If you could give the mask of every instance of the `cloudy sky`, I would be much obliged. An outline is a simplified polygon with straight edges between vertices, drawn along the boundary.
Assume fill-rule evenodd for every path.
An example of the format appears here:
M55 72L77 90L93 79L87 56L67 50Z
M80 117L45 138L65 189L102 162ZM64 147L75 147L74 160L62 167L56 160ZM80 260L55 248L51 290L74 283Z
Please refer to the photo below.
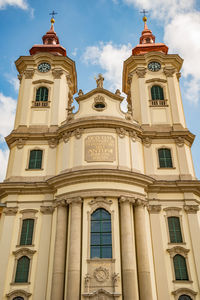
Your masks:
M178 53L184 60L180 82L187 124L190 131L197 136L192 148L196 174L200 179L200 165L198 157L200 150L200 134L199 130L200 118L200 0L188 0L60 0L56 1L48 0L0 0L1 56L0 71L0 181L4 179L9 151L3 137L9 134L13 127L18 91L18 81L14 61L21 55L29 55L29 50L33 44L41 43L41 37L50 27L50 18L49 13L54 9L58 14L56 18L55 29L60 39L60 43L67 49L67 55L75 61L78 75L78 88L86 92L95 87L94 77L101 72L105 78L105 87L113 91L117 88L121 88L121 75L123 61L131 55L131 50L138 42L143 26L141 11L144 7L148 12L148 25L156 37L156 41L166 43L169 48L169 53Z

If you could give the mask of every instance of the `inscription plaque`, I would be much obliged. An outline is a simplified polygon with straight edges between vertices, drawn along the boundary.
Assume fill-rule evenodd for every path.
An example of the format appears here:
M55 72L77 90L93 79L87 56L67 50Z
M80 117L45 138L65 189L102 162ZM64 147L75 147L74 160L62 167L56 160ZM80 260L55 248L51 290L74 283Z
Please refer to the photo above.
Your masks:
M114 137L107 135L91 135L93 136L88 136L85 140L85 160L88 162L111 162L115 161L115 141Z

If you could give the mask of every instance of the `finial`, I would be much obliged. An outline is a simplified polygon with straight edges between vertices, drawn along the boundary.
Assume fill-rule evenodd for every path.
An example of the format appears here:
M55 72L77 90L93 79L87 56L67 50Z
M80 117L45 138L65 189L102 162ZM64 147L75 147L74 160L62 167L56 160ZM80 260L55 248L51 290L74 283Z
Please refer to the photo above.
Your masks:
M142 13L143 15L143 22L146 23L147 19L146 13L148 13L148 11L144 9L139 13Z
M54 16L57 14L54 10L50 13L48 14L51 15L52 15L51 22L52 26L55 22Z

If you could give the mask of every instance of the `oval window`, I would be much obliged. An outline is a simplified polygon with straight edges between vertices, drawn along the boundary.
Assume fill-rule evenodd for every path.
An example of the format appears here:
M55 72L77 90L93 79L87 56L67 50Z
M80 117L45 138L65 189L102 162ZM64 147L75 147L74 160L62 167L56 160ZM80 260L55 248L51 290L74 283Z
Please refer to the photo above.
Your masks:
M105 104L103 103L97 103L93 106L98 109L102 109L105 108Z

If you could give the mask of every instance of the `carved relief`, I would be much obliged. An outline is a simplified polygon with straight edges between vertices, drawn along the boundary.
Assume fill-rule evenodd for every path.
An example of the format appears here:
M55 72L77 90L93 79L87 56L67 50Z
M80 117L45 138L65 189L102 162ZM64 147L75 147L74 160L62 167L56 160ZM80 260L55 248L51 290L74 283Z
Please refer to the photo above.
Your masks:
M17 147L18 149L22 149L23 148L25 144L25 140L21 138L20 137L17 141L16 139Z
M40 206L40 211L44 214L52 214L54 211L55 207L51 206Z
M28 248L20 248L19 250L13 251L13 255L14 255L16 259L18 259L23 256L26 256L30 258L31 260L32 256L36 253L36 250L32 250Z
M140 199L136 199L135 202L134 206L139 206L146 207L144 206L148 207L148 202L146 200Z
M168 253L169 253L171 258L173 258L176 254L180 254L184 256L186 258L188 254L188 252L191 250L187 249L186 249L180 246L176 246L170 249L167 249Z
M101 111L105 109L106 108L106 104L105 99L102 95L99 95L95 97L94 100L93 107L92 105L93 109L94 109L98 111ZM102 107L97 107L95 106L99 103L103 104Z
M159 213L161 210L161 205L149 205L148 207L148 211L151 213Z
M6 294L6 298L7 296L8 300L11 300L15 298L16 297L22 297L25 299L23 300L28 300L28 299L32 294L28 292L21 289L16 290L9 292L11 293Z
M177 146L182 147L184 146L184 141L185 141L183 137L178 137L175 139L175 144L176 142Z
M67 204L65 199L61 198L62 199L57 198L55 203L55 207L66 207L66 203Z
M121 128L116 128L116 131L120 138L124 138L127 132L126 131L124 128L120 127Z
M171 67L164 67L163 72L164 70L164 75L165 73L166 77L173 77L173 75L175 72L176 71L175 68Z
M184 211L185 209L186 213L191 214L196 214L197 212L198 210L199 212L199 205L184 205Z
M93 274L95 279L99 282L105 282L108 278L109 280L109 270L105 268L100 266L99 268L96 268Z
M80 96L84 95L83 91L81 90L83 89L79 89L78 96Z
M147 137L143 139L143 143L146 148L147 146L147 148L151 146L152 142L153 141L149 138Z
M129 135L132 141L135 142L137 139L137 133L134 131L129 131Z
M148 70L144 67L138 67L136 70L136 74L137 74L139 78L144 78L147 71Z
M133 197L121 196L119 200L120 204L123 203L127 201L133 204L135 204L136 199Z
M34 69L27 69L24 71L25 77L25 79L32 79L35 71Z
M57 146L58 142L59 141L55 138L50 138L52 139L48 140L48 145L49 143L50 148L55 148Z
M84 130L83 128L79 128L77 129L73 132L73 133L77 139L80 139Z
M66 132L63 134L63 140L66 144L68 142L72 134L72 132L70 131Z
M81 204L82 202L82 198L80 197L75 197L71 198L67 198L66 201L67 204Z
M89 204L90 206L94 205L98 203L104 203L110 205L114 202L111 200L107 200L107 198L105 197L96 197L96 198L90 201Z
M119 279L120 278L119 273L113 273L112 277L113 285L113 291L115 294L115 289L117 285L117 283Z
M89 274L86 274L84 279L85 283L85 288L87 293L88 291L88 294L90 290L90 286L91 276Z
M18 209L18 207L6 207L3 209L3 213L8 216L13 216L17 213Z
M63 71L63 70L59 68L56 68L52 70L52 74L55 80L56 79L60 79L64 72Z

